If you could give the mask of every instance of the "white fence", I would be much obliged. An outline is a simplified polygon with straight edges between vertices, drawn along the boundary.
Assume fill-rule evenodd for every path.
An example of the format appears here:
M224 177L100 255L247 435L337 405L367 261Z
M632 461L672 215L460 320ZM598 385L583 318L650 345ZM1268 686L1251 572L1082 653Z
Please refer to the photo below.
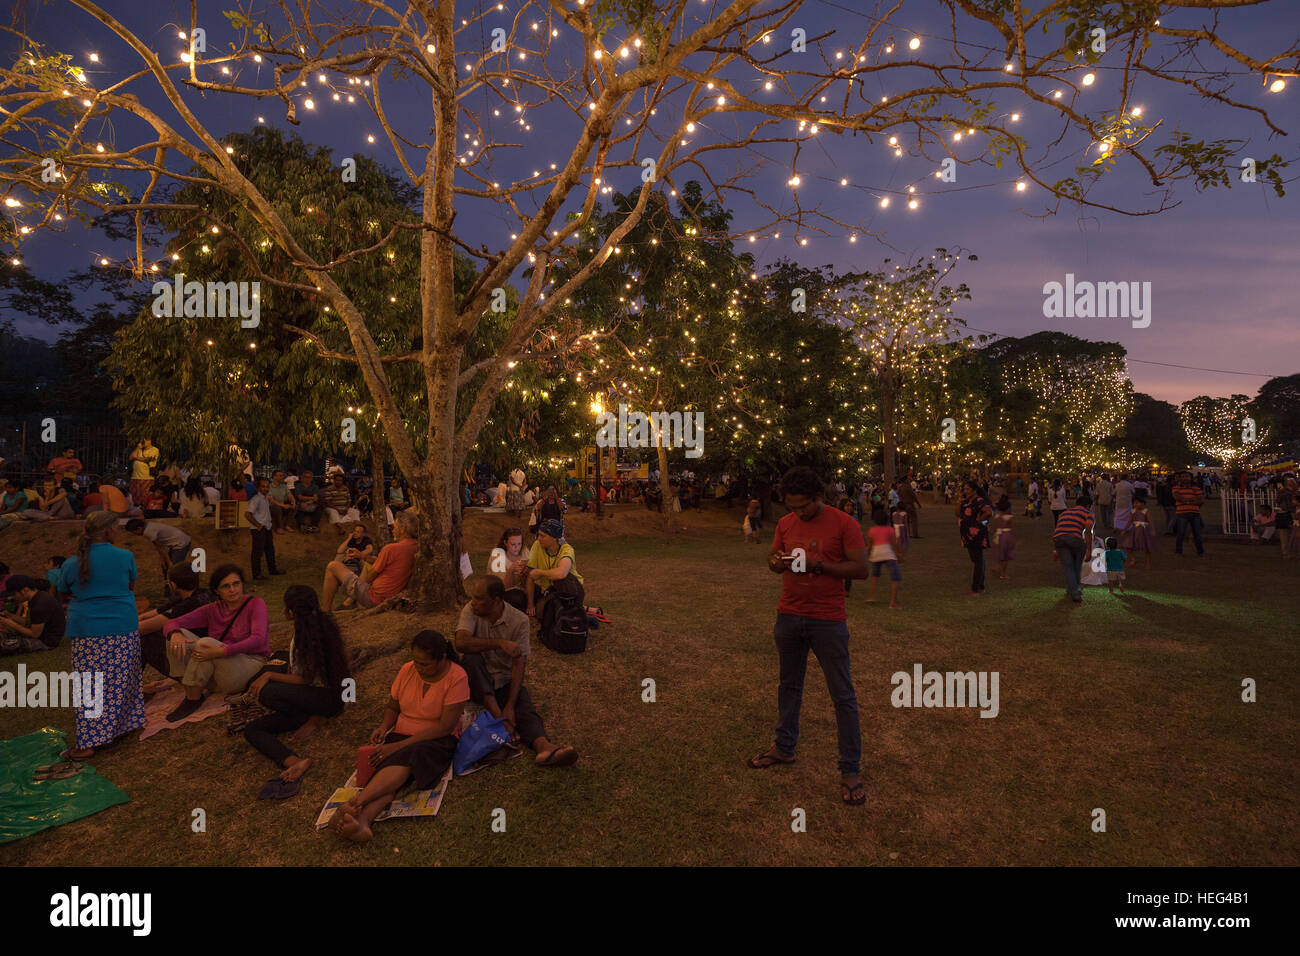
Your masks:
M1252 531L1252 520L1261 505L1268 504L1271 508L1276 506L1276 493L1274 489L1248 489L1244 492L1236 489L1221 488L1222 533L1226 535L1250 535Z

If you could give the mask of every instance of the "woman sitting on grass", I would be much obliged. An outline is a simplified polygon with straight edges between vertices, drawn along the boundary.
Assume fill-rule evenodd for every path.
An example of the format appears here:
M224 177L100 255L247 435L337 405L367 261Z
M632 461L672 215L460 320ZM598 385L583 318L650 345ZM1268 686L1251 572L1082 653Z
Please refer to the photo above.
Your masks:
M365 842L372 838L371 823L413 776L416 789L428 789L436 786L452 763L458 742L461 714L470 697L468 678L449 642L436 630L423 630L412 639L412 660L399 669L380 725L370 736L371 744L377 745L369 758L376 771L361 793L337 808L332 826L339 835L355 842Z
M306 740L326 718L337 716L343 709L343 682L351 676L341 635L333 615L321 610L315 590L305 585L293 585L284 594L284 614L293 622L294 633L289 655L289 671L285 674L266 672L256 677L247 693L273 712L246 727L243 735L249 743L283 769L280 778L288 783L300 779L312 764L311 759L299 756L277 738L278 734L293 730L290 740Z

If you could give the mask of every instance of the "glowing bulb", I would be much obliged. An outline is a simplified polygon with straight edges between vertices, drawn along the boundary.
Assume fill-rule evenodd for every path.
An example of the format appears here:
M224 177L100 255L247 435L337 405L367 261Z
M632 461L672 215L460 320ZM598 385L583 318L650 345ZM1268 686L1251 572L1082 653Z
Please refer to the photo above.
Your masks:
M97 53L90 53L88 57L90 61L94 63L98 63L99 59Z
M1012 122L1018 122L1020 118L1020 113L1012 113L1010 117Z
M887 208L890 203L890 197L883 197L880 202L881 208Z
M1277 93L1281 92L1285 88L1286 84L1284 79L1278 78L1270 86L1270 92Z
M1133 116L1138 117L1142 115L1142 107L1135 107L1131 112Z
M314 103L311 98L307 98L304 102L305 108L310 110L314 108Z
M1023 181L1018 181L1016 185L1016 191L1022 192L1026 190L1027 184Z
M788 182L788 184L795 187L799 186L801 181L799 176L795 174Z
M913 37L909 42L909 47L912 51L918 49L921 43L919 37Z
M1091 86L1096 80L1095 74L1090 72L1086 74L1082 79L1082 84L1085 86Z

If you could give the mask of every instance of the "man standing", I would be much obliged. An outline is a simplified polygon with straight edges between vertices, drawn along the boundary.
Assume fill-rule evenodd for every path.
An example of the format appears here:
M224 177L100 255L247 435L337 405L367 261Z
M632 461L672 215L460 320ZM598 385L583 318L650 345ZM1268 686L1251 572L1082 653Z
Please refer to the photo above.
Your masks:
M1114 501L1114 486L1107 475L1102 475L1096 486L1096 496L1097 504L1100 510L1100 527L1106 529L1113 529L1115 516Z
M1094 520L1091 510L1092 500L1085 494L1077 499L1075 506L1062 511L1054 530L1053 545L1064 571L1067 593L1075 603L1082 603L1081 573L1084 560L1091 552Z
M537 766L570 766L579 759L574 747L557 745L547 738L543 722L536 710L524 681L527 658L530 652L530 624L527 616L504 601L505 588L500 576L482 576L473 583L471 601L462 610L457 626L455 644L462 657L461 664L468 674L472 700L482 705L495 718L504 719L507 729L535 752Z
M1177 555L1181 557L1187 530L1191 529L1197 556L1204 557L1204 551L1202 535L1203 523L1200 511L1204 500L1204 494L1200 487L1193 483L1189 473L1183 472L1177 476L1172 493L1176 507L1175 530L1176 537L1175 546Z
M262 558L265 553L268 571L272 576L286 573L277 569L274 547L274 531L269 494L269 482L264 478L256 481L256 494L249 500L246 515L251 527L252 543L251 561L254 580L262 580L266 578L261 572Z
M898 482L898 494L907 516L910 538L920 538L919 531L919 520L918 509L922 507L916 491L908 480Z
M297 520L298 529L306 533L317 533L320 516L318 499L320 490L316 485L311 470L303 470L301 477L295 485L293 491L294 498L296 502Z
M779 660L778 720L773 747L750 758L748 765L755 770L794 762L805 672L809 649L815 654L822 669L836 710L842 798L846 805L862 805L867 798L859 772L861 745L858 709L850 672L844 580L867 578L866 548L860 525L849 516L824 504L824 484L810 467L794 467L788 471L779 484L789 513L778 521L768 564L771 571L782 575L782 588L774 634Z
M154 446L150 438L144 438L134 449L129 458L132 468L130 487L131 494L134 504L143 508L145 503L157 469L160 454L159 449Z
M150 541L156 548L160 561L163 577L165 582L172 566L188 559L191 542L191 537L178 527L158 522L134 518L126 522L126 530L130 533L141 536Z

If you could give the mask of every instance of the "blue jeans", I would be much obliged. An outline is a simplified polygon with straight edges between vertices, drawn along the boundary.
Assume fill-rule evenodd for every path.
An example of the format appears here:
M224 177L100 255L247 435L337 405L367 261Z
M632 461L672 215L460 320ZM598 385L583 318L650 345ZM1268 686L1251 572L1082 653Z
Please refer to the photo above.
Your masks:
M1070 536L1054 537L1053 543L1063 568L1065 576L1067 593L1073 596L1081 596L1081 570L1085 555L1083 539Z
M1193 537L1196 553L1201 556L1204 552L1202 535L1203 521L1200 514L1177 516L1175 520L1176 553L1181 556L1187 530L1190 526Z
M1114 505L1100 505L1101 517L1101 527L1114 529Z
M848 643L849 635L846 622L824 620L778 612L774 635L779 657L780 679L778 694L779 718L775 733L776 749L786 756L794 756L799 732L799 720L807 659L809 649L815 654L824 674L829 692L835 706L838 733L839 769L844 776L858 774L861 754L861 740L857 701L851 678Z

